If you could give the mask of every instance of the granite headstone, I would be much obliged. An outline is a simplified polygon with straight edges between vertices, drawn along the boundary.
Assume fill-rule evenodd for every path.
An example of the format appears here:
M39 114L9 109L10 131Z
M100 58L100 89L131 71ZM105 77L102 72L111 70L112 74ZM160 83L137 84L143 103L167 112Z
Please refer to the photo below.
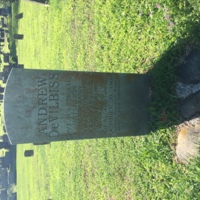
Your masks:
M33 143L37 144L48 143L53 141L87 139L127 136L133 136L145 134L149 133L149 112L148 114L150 82L148 75L130 74L105 73L89 72L83 72L44 70L21 69L13 68L8 78L5 90L4 101L4 117L6 130L12 144L27 143Z

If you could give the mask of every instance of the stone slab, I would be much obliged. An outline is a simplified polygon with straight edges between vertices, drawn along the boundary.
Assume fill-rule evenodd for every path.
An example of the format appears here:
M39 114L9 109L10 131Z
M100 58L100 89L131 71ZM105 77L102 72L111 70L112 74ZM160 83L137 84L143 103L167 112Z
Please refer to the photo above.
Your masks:
M197 158L199 157L200 137L200 120L199 118L195 118L188 121L187 121L177 127L177 133L178 135L177 140L176 153L176 157L178 162L186 164L193 159Z
M149 103L149 95L150 83L148 75L107 73L81 72L19 69L13 68L10 74L6 85L4 99L4 117L6 130L12 144L29 143L33 143L37 144L48 143L53 141L85 139L141 135L149 133L149 115L148 111Z

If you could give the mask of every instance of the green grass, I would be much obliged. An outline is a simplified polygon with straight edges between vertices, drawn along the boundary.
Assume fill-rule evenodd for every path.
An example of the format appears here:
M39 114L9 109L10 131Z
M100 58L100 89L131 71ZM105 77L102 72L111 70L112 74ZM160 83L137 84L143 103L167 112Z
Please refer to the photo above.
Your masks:
M154 0L149 1L115 0L92 0L88 1L80 0L50 0L50 7L46 7L21 1L17 4L13 4L13 9L18 13L23 12L25 17L17 22L13 16L10 30L12 34L16 32L24 35L24 39L16 42L12 52L18 56L19 63L24 64L26 68L112 72L151 73L154 85L153 90L154 94L151 107L153 131L148 136L90 140L59 142L44 146L18 145L17 150L17 186L18 200L42 200L46 199L67 200L105 199L109 200L152 199L199 199L200 193L200 167L198 163L185 166L176 164L173 159L174 155L173 147L175 140L174 125L178 124L177 100L174 96L174 71L182 56L191 46L199 47L200 32L199 27L199 12L198 1L191 1L180 0L176 3L169 0L164 1ZM35 152L35 156L27 159L23 155L24 150L32 148ZM166 123L161 120L163 111L167 117ZM11 44L15 43L11 35Z

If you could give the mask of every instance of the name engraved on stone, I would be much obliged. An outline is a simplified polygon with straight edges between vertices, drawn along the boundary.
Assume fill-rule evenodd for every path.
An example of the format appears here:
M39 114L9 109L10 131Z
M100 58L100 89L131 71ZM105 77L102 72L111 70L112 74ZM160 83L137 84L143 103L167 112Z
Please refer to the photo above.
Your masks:
M44 134L49 136L50 137L55 137L59 135L59 84L58 80L59 76L58 74L50 74L49 77L44 77L38 76L38 131L40 134Z
M148 133L148 129L149 115L148 111L149 99L149 77L146 75L107 73L82 72L39 70L17 69L13 68L8 79L5 90L4 101L4 117L6 129L12 144L27 143L46 143L54 141L86 139L127 136L139 135Z

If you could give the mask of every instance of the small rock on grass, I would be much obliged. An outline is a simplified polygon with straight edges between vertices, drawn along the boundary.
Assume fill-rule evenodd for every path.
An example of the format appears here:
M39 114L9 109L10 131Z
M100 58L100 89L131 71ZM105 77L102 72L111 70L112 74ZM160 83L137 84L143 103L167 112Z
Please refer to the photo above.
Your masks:
M192 159L199 157L200 141L200 119L194 119L189 122L190 123L186 122L180 125L179 126L177 130L178 130L178 134L176 150L176 155L178 162L185 164L186 164Z

